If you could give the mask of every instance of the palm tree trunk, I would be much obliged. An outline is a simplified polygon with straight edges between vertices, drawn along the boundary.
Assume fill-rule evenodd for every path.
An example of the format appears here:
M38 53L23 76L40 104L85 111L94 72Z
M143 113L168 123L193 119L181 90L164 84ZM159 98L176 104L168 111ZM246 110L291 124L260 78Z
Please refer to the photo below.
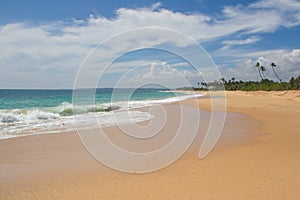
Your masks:
M261 71L262 77L264 79L266 79L263 71Z
M260 77L262 81L263 79L260 69L258 67L258 72L260 76Z
M273 66L272 67L273 71L278 80L281 82L283 80L280 79Z

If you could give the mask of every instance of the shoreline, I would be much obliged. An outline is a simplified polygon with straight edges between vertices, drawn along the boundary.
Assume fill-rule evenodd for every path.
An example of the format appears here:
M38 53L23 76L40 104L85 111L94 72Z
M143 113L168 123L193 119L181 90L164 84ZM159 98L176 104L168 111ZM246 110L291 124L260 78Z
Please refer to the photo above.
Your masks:
M19 167L19 174L14 172L15 178L10 177L12 182L8 184L2 177L0 193L7 199L33 199L42 197L44 199L62 198L71 199L95 198L112 199L132 199L132 197L142 199L171 199L175 197L179 199L201 198L220 199L228 198L239 199L251 199L255 198L272 199L295 199L300 193L300 175L299 146L300 139L297 123L300 118L300 106L297 102L268 96L268 94L263 95L247 94L243 92L226 92L228 112L232 112L245 114L241 119L237 120L233 116L227 123L229 133L227 141L221 138L215 149L205 158L200 161L196 156L198 150L198 143L194 144L180 159L170 166L154 173L134 175L119 172L103 167L99 167L99 163L90 156L82 146L78 138L73 134L54 134L14 138L8 142L19 141L14 144L3 145L0 139L1 157L1 177L7 175L3 169L4 164L9 168L13 166ZM199 105L201 109L210 110L209 98L201 98L196 101L188 100L182 104ZM34 176L39 168L32 168L29 163L42 167L53 169L52 173L48 172L34 181ZM26 178L22 172L27 166L33 174L28 173ZM6 157L10 162L4 159L3 151L10 152ZM14 148L18 152L12 153L9 148ZM21 151L25 156L21 156L16 153ZM238 140L237 135L242 135L241 141ZM115 128L110 128L112 132L116 132ZM58 171L63 172L63 176L59 175ZM232 138L238 141L232 143Z
M196 98L194 95L192 96L188 93L181 91L180 93L185 95L174 96L156 99L142 100L131 100L128 104L122 101L118 101L110 103L103 103L92 105L83 105L82 109L92 109L94 105L96 109L103 106L102 111L92 112L86 111L77 115L61 115L59 110L56 109L62 105L64 113L66 109L68 113L70 113L69 109L72 109L72 104L65 102L53 107L38 107L4 110L0 109L0 130L5 131L0 134L0 140L33 135L38 134L47 134L74 131L76 130L75 120L79 122L79 124L84 123L86 127L88 123L95 115L98 118L105 117L107 118L104 123L99 126L104 127L116 126L111 112L115 113L115 118L119 119L118 113L121 113L127 110L134 111L138 111L146 107L162 104L174 103L190 99ZM139 121L150 119L146 112L143 119L139 119ZM117 107L109 110L104 109L105 106L110 107L109 105ZM1 120L8 120L9 122L6 124L1 123ZM133 114L133 122L135 116L137 114ZM124 123L131 123L132 121L127 121ZM23 126L18 127L20 122ZM24 115L22 110L26 110ZM31 121L27 119L35 118ZM16 109L17 114L13 113ZM177 91L168 91L172 93ZM25 116L27 115L35 115L33 116ZM14 121L9 121L10 120L16 120ZM203 94L194 94L199 95ZM23 128L28 127L30 128Z

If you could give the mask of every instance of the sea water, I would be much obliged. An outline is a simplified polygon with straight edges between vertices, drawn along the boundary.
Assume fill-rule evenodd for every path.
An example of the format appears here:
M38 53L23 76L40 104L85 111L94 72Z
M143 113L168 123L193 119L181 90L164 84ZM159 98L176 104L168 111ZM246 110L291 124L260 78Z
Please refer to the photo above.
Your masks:
M184 99L196 97L195 95L160 89L118 89L106 88L104 89L98 89L94 90L93 96L86 101L84 100L78 104L74 104L73 94L72 90L27 90L4 89L0 90L0 139L36 134L66 131L69 130L74 130L79 127L84 128L90 128L111 126L117 123L135 123L151 119L153 116L149 113L132 109L157 104L178 101ZM97 123L94 123L94 118L97 118Z

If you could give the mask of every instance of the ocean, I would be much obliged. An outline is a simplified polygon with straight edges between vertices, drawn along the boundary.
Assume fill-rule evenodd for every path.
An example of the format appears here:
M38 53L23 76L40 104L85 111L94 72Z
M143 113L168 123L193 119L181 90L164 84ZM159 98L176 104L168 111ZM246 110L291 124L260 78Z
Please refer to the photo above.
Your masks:
M75 130L79 127L84 128L94 128L98 126L105 127L123 123L141 122L152 118L153 116L149 113L131 109L141 107L157 104L172 102L194 97L194 95L181 92L175 92L170 90L156 89L117 89L108 88L104 89L98 89L94 91L92 104L90 99L86 101L82 100L80 104L74 105L72 100L73 90L34 90L0 89L0 139L3 139L34 134L53 133L64 131ZM91 118L97 118L97 124L90 124ZM88 89L82 89L82 96L84 100L84 91Z

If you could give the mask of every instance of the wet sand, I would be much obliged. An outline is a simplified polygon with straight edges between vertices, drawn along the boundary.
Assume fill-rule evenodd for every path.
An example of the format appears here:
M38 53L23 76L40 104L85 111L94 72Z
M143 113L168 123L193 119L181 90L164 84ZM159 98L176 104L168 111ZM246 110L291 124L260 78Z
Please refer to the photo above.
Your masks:
M202 124L195 141L186 153L172 165L155 172L143 174L132 174L115 171L101 164L90 155L82 145L78 136L75 132L30 136L4 140L0 140L0 189L1 199L284 199L296 199L300 194L300 130L298 124L300 120L300 106L297 99L300 94L296 92L292 98L287 93L280 96L268 93L227 92L227 111L243 114L229 114L221 138L211 153L203 159L198 159L199 146L203 140L210 114L210 99L201 97L197 102L190 100L182 103L192 112L197 112L190 107L198 105L207 112L201 110ZM116 127L105 128L105 131L109 137L125 147L133 151L148 151L164 145L173 137L172 132L178 128L178 112L175 104L165 106L168 117L165 128L160 131L158 137L148 144L139 146L136 142L132 143L125 137L119 134L120 129ZM145 122L139 125L146 127L149 122ZM152 120L159 119L158 115Z

